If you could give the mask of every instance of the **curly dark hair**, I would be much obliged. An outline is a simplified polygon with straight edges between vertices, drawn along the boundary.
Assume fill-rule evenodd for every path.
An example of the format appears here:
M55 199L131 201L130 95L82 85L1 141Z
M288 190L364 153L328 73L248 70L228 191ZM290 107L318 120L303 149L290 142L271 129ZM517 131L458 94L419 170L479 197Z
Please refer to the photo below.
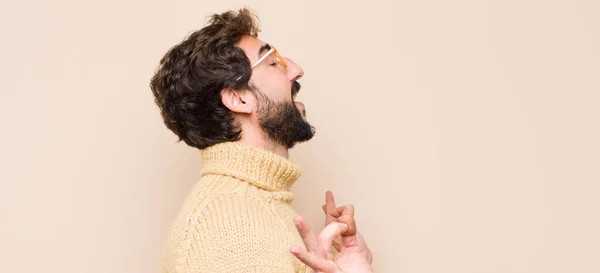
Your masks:
M235 141L240 139L241 130L239 124L235 124L233 113L222 103L220 93L223 88L242 89L251 89L248 84L251 73L250 62L243 50L236 45L244 35L250 35L256 37L260 30L257 23L258 19L249 9L242 9L237 12L231 10L220 14L211 15L207 26L192 33L180 43L171 48L162 59L158 68L151 80L150 87L155 97L155 101L160 109L165 125L179 137L179 141L183 140L187 145L201 149L223 142Z

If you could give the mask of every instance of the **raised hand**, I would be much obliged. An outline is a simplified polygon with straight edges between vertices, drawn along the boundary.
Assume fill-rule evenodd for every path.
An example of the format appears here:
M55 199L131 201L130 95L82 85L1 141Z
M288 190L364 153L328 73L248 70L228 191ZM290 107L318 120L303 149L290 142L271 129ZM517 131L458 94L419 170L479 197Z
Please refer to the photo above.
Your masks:
M328 205L336 210L330 213L326 209L327 219L327 225L318 236L307 225L304 218L299 216L294 219L297 228L306 246L306 250L299 246L292 246L289 251L303 262L313 269L317 273L366 273L371 272L372 254L364 239L357 230L354 218L354 208L352 205L336 208L332 193L328 191L326 199L326 206ZM339 240L339 253L335 256L331 254L332 243L337 237Z

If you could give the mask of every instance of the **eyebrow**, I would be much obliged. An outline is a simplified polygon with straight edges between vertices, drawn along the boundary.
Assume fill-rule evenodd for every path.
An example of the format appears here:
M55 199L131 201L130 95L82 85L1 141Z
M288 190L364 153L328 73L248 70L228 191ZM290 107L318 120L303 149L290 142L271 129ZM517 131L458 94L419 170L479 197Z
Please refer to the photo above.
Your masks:
M271 46L268 44L264 44L266 45L261 46L258 52L258 58L260 58L262 54L263 54L271 49Z

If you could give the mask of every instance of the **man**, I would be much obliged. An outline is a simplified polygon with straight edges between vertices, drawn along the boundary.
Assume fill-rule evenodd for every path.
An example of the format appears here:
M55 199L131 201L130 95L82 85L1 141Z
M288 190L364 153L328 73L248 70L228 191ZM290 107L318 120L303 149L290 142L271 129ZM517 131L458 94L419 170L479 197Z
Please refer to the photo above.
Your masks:
M296 214L290 205L294 195L289 191L292 184L300 175L300 168L288 160L288 150L296 144L311 139L315 130L306 120L304 105L293 100L300 90L298 81L304 74L303 70L290 59L283 58L274 47L256 38L259 31L254 14L243 8L238 13L231 11L212 16L207 26L193 33L182 42L170 49L162 59L150 85L166 126L188 145L202 150L203 167L200 180L187 196L168 236L163 271L173 273L196 272L312 272L301 260L322 272L340 272L341 266L322 268L322 262L335 265L340 262L318 250L331 244L327 238L340 236L346 240L345 248L352 253L346 254L340 253L341 257L362 257L361 264L370 264L370 252L362 240L351 241L356 231L351 211L333 208L329 211L328 228L317 238ZM307 243L307 250L302 249L303 241Z

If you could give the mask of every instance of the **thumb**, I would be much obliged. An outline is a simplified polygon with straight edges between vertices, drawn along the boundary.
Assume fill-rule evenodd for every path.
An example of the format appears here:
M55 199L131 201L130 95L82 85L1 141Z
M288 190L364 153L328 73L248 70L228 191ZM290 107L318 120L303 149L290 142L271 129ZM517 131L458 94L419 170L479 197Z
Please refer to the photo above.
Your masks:
M352 235L356 234L357 230L355 221L354 216L354 206L352 205L348 205L343 208L342 214L339 221L348 225L349 229L349 230L342 235Z
M360 235L357 236L357 229L356 224L354 218L354 209L353 205L349 205L344 208L341 218L340 217L340 222L344 223L348 225L348 230L342 234L341 238L342 242L342 248L352 247L357 246L360 240Z

